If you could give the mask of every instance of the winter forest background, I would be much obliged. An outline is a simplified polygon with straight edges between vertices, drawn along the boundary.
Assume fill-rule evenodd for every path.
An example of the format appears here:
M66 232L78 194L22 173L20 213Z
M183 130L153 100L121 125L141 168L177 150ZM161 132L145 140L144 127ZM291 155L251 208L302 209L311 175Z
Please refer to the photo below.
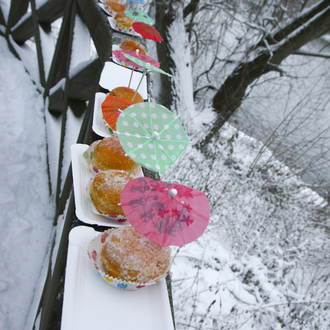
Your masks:
M176 329L326 329L330 328L329 209L329 154L330 2L305 0L216 1L186 0L147 2L143 9L156 19L155 26L164 38L162 43L147 42L148 53L160 61L162 69L173 74L171 80L165 76L150 75L152 98L178 114L192 142L177 163L161 176L162 180L181 183L206 192L211 206L211 220L206 232L196 241L173 251L172 284ZM0 317L0 329L33 329L49 259L55 258L66 210L56 218L57 226L53 227L57 200L56 177L60 173L62 189L70 161L70 145L75 143L84 115L77 116L69 105L63 129L62 123L63 115L55 115L48 111L47 85L39 77L37 42L32 38L19 45L14 41L9 30L11 0L0 0L0 101L0 110L3 119L1 133L4 142L2 164L6 174L1 177L2 186L1 205ZM74 74L98 56L82 19L76 16L74 31L74 45L70 63L70 75ZM59 19L50 24L50 30L40 28L45 75L51 71L51 60L63 20ZM20 1L27 5L27 12L42 6L47 0ZM56 142L62 130L66 133L63 147ZM61 146L63 150L63 162L58 164ZM19 236L22 244L13 244ZM52 192L49 197L48 178ZM55 246L51 256L52 241Z

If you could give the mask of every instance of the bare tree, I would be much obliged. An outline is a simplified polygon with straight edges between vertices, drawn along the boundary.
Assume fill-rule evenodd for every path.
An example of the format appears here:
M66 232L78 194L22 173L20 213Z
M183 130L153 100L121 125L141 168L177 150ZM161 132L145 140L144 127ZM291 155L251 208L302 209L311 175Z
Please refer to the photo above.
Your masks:
M276 71L281 73L280 65L283 60L309 42L329 32L330 32L330 0L323 0L298 16L292 20L282 28L277 28L262 37L260 41L248 49L245 56L246 60L241 61L223 83L213 98L213 105L216 115L216 119L211 129L204 139L198 144L198 148L203 148L214 136L222 126L233 114L240 106L246 95L247 88L255 81L263 75L271 71Z

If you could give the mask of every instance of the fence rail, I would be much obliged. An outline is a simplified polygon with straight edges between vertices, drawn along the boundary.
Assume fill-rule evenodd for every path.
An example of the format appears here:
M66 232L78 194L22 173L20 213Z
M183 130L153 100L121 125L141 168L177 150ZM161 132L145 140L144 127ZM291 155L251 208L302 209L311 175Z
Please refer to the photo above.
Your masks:
M36 0L12 0L7 21L6 22L0 5L0 24L5 28L0 30L0 35L6 38L9 48L17 58L20 58L16 45L22 45L29 40L33 40L35 44L38 62L39 74L39 82L43 89L43 95L47 109L53 116L61 116L61 126L56 184L52 185L50 176L50 193L55 195L56 207L56 213L54 219L54 227L58 222L59 216L65 214L65 218L59 245L55 250L55 235L52 241L52 251L50 260L56 252L56 261L53 267L49 261L47 276L35 319L34 328L43 330L60 329L68 240L69 231L77 225L82 224L75 216L75 206L72 188L73 182L71 166L68 168L64 182L62 182L62 168L64 157L71 157L65 154L64 146L68 107L78 116L84 115L76 143L89 144L100 138L92 130L93 109L95 93L101 90L98 83L104 64L110 58L112 49L112 41L115 34L110 27L105 14L99 6L96 0L49 0L38 6ZM73 46L75 21L78 16L84 23L96 48L97 58L87 63L84 68L71 75L72 65L71 61ZM42 35L52 36L52 24L59 18L62 22L48 72L45 68L45 58L43 54L45 47ZM158 180L160 178L152 172L144 170L144 175ZM168 276L167 281L170 296L170 280ZM97 228L101 230L105 228Z

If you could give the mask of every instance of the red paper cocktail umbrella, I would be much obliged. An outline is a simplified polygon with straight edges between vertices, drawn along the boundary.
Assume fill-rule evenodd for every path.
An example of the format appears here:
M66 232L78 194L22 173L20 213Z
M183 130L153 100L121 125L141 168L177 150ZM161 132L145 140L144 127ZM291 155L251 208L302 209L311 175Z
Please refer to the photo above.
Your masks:
M121 205L127 219L136 231L163 246L171 246L169 245L182 246L195 240L202 235L208 225L210 214L210 209L208 201L204 193L186 186L158 181L145 177L140 177L132 180L126 184L121 194Z
M150 25L146 24L142 22L134 22L132 25L133 29L143 37L154 41L159 42L163 40L160 34L155 28Z

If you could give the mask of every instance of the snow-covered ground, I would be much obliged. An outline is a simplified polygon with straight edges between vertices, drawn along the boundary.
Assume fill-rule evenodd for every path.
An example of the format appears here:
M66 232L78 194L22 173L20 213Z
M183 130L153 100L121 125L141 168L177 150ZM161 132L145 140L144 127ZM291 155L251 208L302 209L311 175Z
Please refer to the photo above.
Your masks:
M330 328L329 252L329 211L324 200L295 177L286 166L275 160L269 150L265 150L253 173L249 175L249 167L262 147L261 143L226 124L214 146L210 145L207 156L190 146L175 165L162 176L163 180L179 182L205 192L208 196L211 207L211 220L206 232L196 241L176 250L172 272L175 315L178 329L326 329ZM18 61L9 51L4 38L0 37L0 107L2 119L2 165L3 169L1 198L0 293L0 329L17 330L28 329L35 312L35 306L42 283L42 268L47 257L47 248L53 232L54 203L49 195L46 155L47 143L51 143L56 124L55 120L45 116L42 96L37 90L41 86L33 83L31 76L37 82L35 54L26 47L19 49L23 62ZM202 134L212 115L208 109L197 113L192 109L182 118L186 123L193 144ZM181 76L187 87L182 89L183 100L189 104L190 73L182 67ZM70 158L69 144L73 142L75 136L69 135L65 153L65 168ZM184 64L187 60L187 52L183 51L175 60ZM69 115L69 127L77 126L77 120ZM55 158L50 160L52 166L57 163Z
M2 120L0 134L2 143L1 154L1 165L3 171L0 177L1 182L0 251L0 329L23 329L29 313L29 309L34 299L35 291L46 255L51 233L53 229L54 204L49 195L46 153L47 144L45 124L43 98L32 82L21 61L17 60L8 49L5 39L0 36L0 111Z

